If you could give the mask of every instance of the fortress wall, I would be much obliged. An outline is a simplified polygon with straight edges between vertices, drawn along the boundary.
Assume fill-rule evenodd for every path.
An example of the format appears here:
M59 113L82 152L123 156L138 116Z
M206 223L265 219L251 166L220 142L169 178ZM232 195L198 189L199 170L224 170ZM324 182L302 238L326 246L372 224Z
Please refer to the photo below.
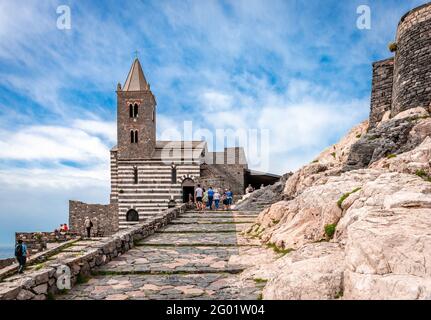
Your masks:
M69 222L70 230L81 235L86 235L86 231L84 225L85 218L88 216L93 222L92 234L96 235L98 230L101 231L104 236L113 234L118 231L118 205L116 204L103 205L99 204L87 204L82 202L70 200L69 203Z
M374 127L381 121L383 116L385 112L391 110L392 99L393 81L394 62L394 58L384 60L373 63L373 72L372 87L371 100L370 123L370 128Z
M423 107L431 112L431 11L431 2L410 11L402 18L398 26L397 35L397 49L395 57L394 72L394 83L392 108L391 115L392 117L405 110L418 107Z

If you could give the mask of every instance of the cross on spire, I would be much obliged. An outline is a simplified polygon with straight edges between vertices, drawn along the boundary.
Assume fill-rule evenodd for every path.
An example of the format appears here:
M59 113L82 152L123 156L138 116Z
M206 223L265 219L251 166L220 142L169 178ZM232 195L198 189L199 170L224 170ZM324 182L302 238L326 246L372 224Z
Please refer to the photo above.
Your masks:
M138 55L139 51L137 50L134 51L135 57L136 58L138 58Z

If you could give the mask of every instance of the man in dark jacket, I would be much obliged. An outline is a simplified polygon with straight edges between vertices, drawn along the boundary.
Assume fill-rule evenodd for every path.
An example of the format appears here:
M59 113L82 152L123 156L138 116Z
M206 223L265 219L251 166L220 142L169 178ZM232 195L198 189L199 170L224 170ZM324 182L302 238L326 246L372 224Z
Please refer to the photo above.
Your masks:
M18 240L18 243L15 248L15 256L19 264L18 274L19 273L23 273L26 265L26 261L28 256L29 256L26 244L21 240L22 239Z

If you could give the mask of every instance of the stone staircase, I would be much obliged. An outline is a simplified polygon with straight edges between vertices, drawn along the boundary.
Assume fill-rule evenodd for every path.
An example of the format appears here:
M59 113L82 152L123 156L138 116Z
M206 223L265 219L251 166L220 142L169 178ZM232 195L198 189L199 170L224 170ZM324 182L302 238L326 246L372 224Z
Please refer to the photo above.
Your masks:
M264 261L273 258L274 252L261 246L259 240L245 236L240 232L253 223L259 211L187 211L158 232L136 243L133 249L96 270L90 280L76 286L66 294L58 295L55 299L114 299L118 300L135 299L259 299L264 283L255 279L239 279L244 269L260 256L265 256Z

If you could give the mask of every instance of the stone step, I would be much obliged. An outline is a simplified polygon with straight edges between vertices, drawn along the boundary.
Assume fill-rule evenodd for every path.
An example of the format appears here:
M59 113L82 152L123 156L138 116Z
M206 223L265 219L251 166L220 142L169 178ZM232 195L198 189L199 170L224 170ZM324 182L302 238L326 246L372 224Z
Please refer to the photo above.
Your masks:
M189 232L240 232L252 224L171 224L158 231L159 233L166 232L178 232L182 233Z
M152 245L164 246L162 245L185 246L204 246L208 245L215 246L251 246L260 245L259 240L250 238L239 237L234 233L210 233L206 234L192 233L178 233L174 235L167 233L158 233L150 236L139 242L137 245L141 245L145 246Z

